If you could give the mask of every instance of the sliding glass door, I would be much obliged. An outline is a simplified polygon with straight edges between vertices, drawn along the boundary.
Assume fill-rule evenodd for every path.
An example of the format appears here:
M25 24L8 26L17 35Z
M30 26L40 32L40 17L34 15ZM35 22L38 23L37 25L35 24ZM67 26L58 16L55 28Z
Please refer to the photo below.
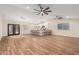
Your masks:
M8 36L13 35L19 35L20 33L20 25L18 24L8 24Z

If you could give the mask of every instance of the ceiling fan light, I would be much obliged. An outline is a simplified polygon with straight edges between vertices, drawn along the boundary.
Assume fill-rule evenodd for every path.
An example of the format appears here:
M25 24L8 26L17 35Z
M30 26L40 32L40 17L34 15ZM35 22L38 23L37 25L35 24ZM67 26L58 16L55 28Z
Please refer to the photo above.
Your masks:
M43 13L42 11L41 14Z

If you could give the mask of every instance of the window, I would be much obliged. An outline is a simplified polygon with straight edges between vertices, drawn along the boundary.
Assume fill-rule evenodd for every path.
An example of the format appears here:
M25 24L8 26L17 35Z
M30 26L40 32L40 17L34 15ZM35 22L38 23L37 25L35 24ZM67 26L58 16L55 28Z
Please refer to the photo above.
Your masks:
M69 30L69 23L61 23L57 25L58 30Z

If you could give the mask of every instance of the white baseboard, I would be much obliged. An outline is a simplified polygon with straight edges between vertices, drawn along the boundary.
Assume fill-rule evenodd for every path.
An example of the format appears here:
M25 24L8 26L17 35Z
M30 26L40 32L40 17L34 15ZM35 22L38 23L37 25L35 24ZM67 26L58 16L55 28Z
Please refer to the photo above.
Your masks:
M63 35L59 34L52 34L54 35L63 36L70 37L79 38L79 36L75 36L74 34L74 36L70 35L65 35L61 34Z

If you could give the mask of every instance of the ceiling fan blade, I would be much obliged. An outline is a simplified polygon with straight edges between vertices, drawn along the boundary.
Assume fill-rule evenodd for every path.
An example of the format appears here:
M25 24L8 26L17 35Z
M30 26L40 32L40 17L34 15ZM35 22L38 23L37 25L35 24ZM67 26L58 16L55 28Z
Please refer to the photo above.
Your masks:
M32 12L35 13L39 13L37 12Z
M44 12L47 16L49 14L45 12Z
M50 10L48 11L44 11L47 12L53 12Z
M44 11L48 10L49 8L48 6L45 10L44 8Z
M43 9L44 8L40 7L41 11L43 11Z
M37 15L41 14L39 13L37 14L35 15Z
M41 10L42 12L43 10L43 8L40 4L39 6Z
M35 11L42 12L40 10L34 9Z
M37 15L39 15L41 13L39 12L33 12Z

